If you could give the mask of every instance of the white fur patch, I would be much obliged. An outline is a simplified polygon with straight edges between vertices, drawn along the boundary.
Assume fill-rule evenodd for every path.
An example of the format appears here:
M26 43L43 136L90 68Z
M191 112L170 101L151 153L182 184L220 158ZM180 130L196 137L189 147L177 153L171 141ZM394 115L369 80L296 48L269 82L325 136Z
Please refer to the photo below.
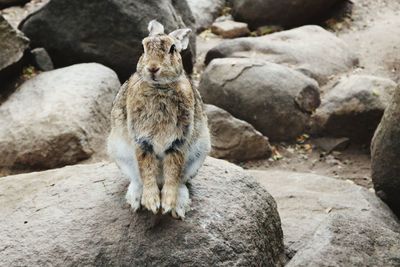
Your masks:
M127 204L128 202L133 210L133 211L137 211L140 207L141 205L142 189L143 189L141 184L134 181L132 181L129 186L126 195Z
M183 178L183 182L186 182L196 175L199 169L202 165L211 148L210 140L208 131L204 130L200 137L195 144L192 145L189 151L184 169Z
M178 217L183 219L185 217L185 213L189 211L191 202L189 195L189 191L186 185L184 184L180 184L178 192L178 196L176 205L175 209L172 210L172 214L174 217Z
M127 176L131 181L135 181L140 182L140 174L138 165L135 153L134 148L128 141L124 139L122 135L111 134L108 140L108 152L109 156L113 158L123 174Z

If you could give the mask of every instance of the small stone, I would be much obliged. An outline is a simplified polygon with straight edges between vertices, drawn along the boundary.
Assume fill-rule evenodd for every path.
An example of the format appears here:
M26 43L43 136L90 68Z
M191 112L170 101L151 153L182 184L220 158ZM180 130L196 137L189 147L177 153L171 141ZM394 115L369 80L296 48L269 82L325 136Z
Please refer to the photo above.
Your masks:
M227 21L215 22L213 23L211 27L211 31L215 34L222 36L224 38L232 38L241 37L249 35L250 32L246 23L232 21L230 20L225 20Z
M52 61L49 55L45 49L43 48L36 48L31 51L32 57L34 63L37 68L43 71L49 71L54 69L54 66Z

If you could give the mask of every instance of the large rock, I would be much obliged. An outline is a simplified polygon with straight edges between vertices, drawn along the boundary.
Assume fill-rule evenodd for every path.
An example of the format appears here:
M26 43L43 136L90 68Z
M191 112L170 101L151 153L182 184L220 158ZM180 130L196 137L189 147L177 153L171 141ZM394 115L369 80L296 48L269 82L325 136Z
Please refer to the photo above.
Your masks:
M190 188L192 196L192 210L188 212L184 221L175 220L169 215L154 215L147 211L132 212L124 199L128 183L114 164L78 165L50 171L5 177L0 180L2 191L0 195L0 237L0 266L187 266L283 266L283 245L280 221L273 198L240 168L223 161L209 158L198 174L193 180Z
M20 32L16 30L7 22L1 14L0 17L0 82L3 81L10 78L9 76L17 73L22 67L24 56L25 51L29 45L29 40Z
M288 140L292 139L303 133L308 124L311 112L318 107L320 102L318 85L315 81L300 73L283 66L253 59L224 58L226 59L216 59L211 62L204 72L200 82L199 89L205 102L215 105L226 110L234 116L250 123L258 130L273 141Z
M72 164L89 157L97 150L101 148L107 135L109 123L109 115L114 95L119 90L120 84L116 75L111 69L95 63L76 65L43 73L27 81L0 106L0 167L19 168L51 168L68 164Z
M272 152L271 147L268 141L268 138L264 136L251 125L244 121L237 119L224 110L212 105L205 105L205 110L208 118L208 122L211 134L212 147L211 156L236 161L242 161L260 158L269 158Z
M197 30L199 31L209 27L220 14L225 4L226 0L186 0L189 6L195 19L195 25Z
M135 71L137 62L142 52L142 39L148 35L147 25L152 19L156 19L163 23L167 32L174 30L179 27L184 27L184 22L190 27L193 19L185 1L174 1L176 10L170 1L152 1L142 0L134 1L112 0L83 1L78 0L51 0L47 5L27 18L20 26L22 30L32 41L32 47L44 47L49 53L56 67L69 65L84 62L97 62L112 68L123 81ZM193 34L191 45L183 54L184 58L184 64L186 71L191 72L195 53L195 37Z
M358 60L355 54L346 43L341 40L331 33L318 26L306 26L276 33L259 37L249 37L227 40L213 48L206 54L206 61L207 65L213 58L232 57L245 57L259 59L263 59L267 61L285 65L300 71L309 76L317 80L320 84L324 84L333 75L347 71L357 64Z
M373 135L391 98L396 87L396 83L388 79L364 75L352 75L348 77L344 77L322 97L322 102L314 117L315 131L320 132L325 135L340 137L349 137L353 142L360 143L370 143Z
M399 121L400 115L400 87L398 87L395 93L392 101L387 108L373 138L371 149L372 163L372 179L376 193L382 199L391 207L396 214L400 217L400 134L400 125Z
M27 2L29 2L29 0L0 0L0 8L7 7L7 6L22 5L26 3Z
M233 6L232 13L236 20L247 22L253 28L265 25L278 25L286 27L294 27L306 24L312 24L324 18L324 16L331 12L335 5L345 1L343 0L281 0L277 1L271 0L232 0Z
M393 214L384 203L377 198L374 194L359 186L335 179L314 174L298 173L282 171L249 171L253 176L269 191L276 200L281 218L287 255L292 258L286 266L398 266L400 261L400 225Z

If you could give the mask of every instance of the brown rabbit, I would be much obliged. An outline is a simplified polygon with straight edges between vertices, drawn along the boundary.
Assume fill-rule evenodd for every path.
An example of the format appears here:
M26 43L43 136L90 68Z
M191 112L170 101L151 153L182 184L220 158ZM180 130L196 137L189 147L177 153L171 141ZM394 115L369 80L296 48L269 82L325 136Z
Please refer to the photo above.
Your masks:
M155 213L161 208L163 213L171 212L174 217L184 218L185 212L189 210L190 201L188 189L186 183L194 176L202 165L210 149L210 139L206 116L203 110L203 104L198 91L192 87L184 72L180 52L188 47L190 29L179 29L165 35L163 25L154 20L149 23L149 36L143 39L144 52L137 65L137 71L121 88L113 104L111 119L112 128L108 141L108 153L116 162L122 172L130 178L130 183L126 197L133 210L139 209L141 205Z

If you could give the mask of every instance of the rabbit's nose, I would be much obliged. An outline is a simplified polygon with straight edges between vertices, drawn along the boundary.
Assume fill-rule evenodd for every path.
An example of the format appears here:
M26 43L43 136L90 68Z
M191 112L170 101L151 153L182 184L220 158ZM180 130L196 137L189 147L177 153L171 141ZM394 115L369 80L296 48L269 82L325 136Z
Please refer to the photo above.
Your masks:
M148 70L149 72L154 74L154 73L158 72L160 68L158 67L149 67Z

